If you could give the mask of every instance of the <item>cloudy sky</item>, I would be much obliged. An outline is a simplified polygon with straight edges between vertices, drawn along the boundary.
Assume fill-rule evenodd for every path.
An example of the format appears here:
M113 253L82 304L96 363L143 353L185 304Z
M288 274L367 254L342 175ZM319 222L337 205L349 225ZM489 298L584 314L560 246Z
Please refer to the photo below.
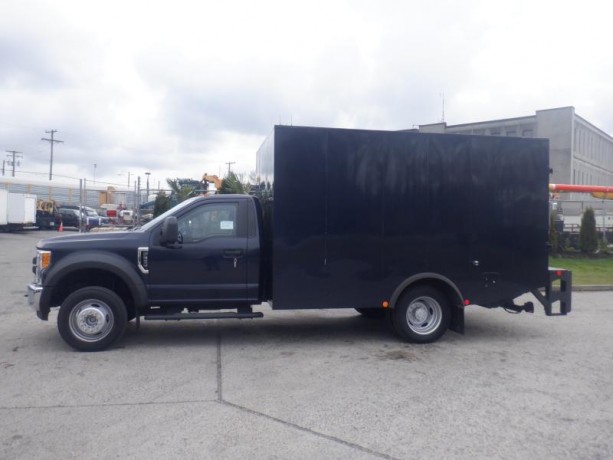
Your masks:
M16 176L48 179L50 153L45 131L57 129L56 138L65 141L54 148L54 177L86 178L127 185L128 179L151 172L152 185L176 177L200 178L203 173L224 174L230 161L235 171L247 174L255 168L255 151L275 124L384 129L395 130L441 121L444 112L446 123L453 124L534 114L535 110L573 105L579 114L608 133L613 133L613 34L611 30L611 1L471 0L457 1L433 0L220 1L0 0L0 151L4 160L8 149L23 152Z

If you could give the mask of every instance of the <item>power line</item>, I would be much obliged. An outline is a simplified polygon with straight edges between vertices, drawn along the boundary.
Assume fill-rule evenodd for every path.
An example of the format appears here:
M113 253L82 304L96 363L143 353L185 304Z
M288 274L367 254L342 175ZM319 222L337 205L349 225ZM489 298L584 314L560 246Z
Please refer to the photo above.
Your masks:
M51 138L41 138L41 140L50 142L50 161L49 180L52 180L53 157L53 149L54 143L63 143L63 141L54 139L54 134L58 131L53 129L49 131L44 131L46 132L44 133L51 134Z

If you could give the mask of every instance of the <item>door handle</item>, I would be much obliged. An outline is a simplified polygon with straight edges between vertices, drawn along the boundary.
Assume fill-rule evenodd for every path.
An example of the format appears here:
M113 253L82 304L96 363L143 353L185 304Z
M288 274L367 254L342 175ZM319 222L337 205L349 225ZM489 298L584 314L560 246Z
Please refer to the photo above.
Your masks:
M223 254L225 258L239 258L244 256L244 251L241 249L223 249Z

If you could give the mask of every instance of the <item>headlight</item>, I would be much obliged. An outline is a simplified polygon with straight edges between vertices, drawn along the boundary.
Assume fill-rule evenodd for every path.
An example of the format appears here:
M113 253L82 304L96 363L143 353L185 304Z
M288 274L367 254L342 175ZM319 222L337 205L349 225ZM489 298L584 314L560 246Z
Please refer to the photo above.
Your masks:
M33 267L36 276L35 281L40 282L41 280L41 273L45 270L50 267L52 260L52 256L51 251L38 250L37 255L35 261L35 266Z

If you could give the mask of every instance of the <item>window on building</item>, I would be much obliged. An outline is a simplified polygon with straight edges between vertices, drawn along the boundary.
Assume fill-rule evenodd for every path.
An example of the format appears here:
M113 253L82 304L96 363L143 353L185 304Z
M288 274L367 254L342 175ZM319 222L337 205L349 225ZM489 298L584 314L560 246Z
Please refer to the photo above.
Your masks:
M495 136L500 136L500 133L501 135L500 129L490 129L490 135Z
M531 129L526 129L522 130L522 137L526 137L531 138L533 137L533 130Z
M517 131L515 130L507 130L506 132L506 136L517 136Z

